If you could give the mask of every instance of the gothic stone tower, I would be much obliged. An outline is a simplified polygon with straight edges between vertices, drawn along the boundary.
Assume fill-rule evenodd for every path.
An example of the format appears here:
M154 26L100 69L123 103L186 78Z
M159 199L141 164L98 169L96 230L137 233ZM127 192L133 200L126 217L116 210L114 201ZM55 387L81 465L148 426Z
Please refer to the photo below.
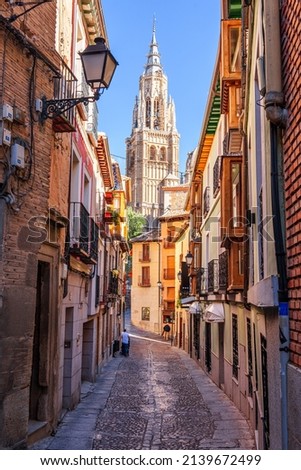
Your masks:
M156 224L156 220L164 211L162 186L179 185L178 171L179 149L179 141L180 137L176 127L175 103L168 95L168 80L162 69L155 32L155 27L153 27L152 38L144 72L140 77L139 86L139 93L136 97L133 113L132 131L130 137L126 139L126 174L131 178L132 194L132 207L143 214L148 219L148 228L153 228Z

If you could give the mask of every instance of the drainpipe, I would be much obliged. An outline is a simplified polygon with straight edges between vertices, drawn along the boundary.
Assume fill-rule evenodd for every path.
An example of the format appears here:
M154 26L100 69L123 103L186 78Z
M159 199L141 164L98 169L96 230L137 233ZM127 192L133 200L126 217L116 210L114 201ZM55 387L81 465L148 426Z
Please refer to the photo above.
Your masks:
M287 276L285 236L284 201L282 167L282 157L281 134L280 128L285 128L287 124L288 113L284 106L284 95L282 90L281 63L280 24L279 0L264 0L265 50L265 72L266 84L265 107L266 116L270 123L270 136L271 180L272 204L276 259L279 283L278 295L279 305L278 309L280 334L280 368L281 390L281 419L282 449L288 449L288 428L287 405L287 365L289 358L289 329L288 306Z
M288 115L287 111L284 107L284 95L282 91L281 68L281 54L280 31L280 27L279 0L264 0L265 43L265 68L266 84L265 107L267 119L277 126L284 128L286 127Z

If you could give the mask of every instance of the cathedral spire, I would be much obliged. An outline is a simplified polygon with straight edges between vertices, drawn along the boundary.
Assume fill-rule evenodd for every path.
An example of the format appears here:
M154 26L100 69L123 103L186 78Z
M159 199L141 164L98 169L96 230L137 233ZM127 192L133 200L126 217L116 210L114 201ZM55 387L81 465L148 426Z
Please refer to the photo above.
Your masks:
M155 15L154 15L153 19L153 23L152 38L149 51L147 58L147 63L145 67L145 73L149 75L149 74L153 74L157 72L162 72L162 67L160 61L160 55L158 49L158 45L156 40Z

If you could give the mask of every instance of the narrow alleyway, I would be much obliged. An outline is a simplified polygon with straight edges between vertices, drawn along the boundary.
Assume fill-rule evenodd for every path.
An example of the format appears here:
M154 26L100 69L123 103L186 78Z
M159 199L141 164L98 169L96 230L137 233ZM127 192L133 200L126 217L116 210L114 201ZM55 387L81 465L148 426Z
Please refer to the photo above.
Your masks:
M212 382L187 354L171 346L168 341L164 341L159 337L130 328L131 338L130 357L119 356L111 360L96 384L92 384L76 410L67 413L55 436L47 438L32 447L38 449L87 449L104 450L116 449L120 450L175 449L254 449L254 439L245 419L220 389L215 386Z

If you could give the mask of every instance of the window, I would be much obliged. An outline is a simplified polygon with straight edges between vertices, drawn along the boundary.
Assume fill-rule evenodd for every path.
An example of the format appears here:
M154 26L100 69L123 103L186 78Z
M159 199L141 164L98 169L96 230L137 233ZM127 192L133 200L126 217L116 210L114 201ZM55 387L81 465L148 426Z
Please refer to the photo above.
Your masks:
M235 379L238 379L238 367L239 363L238 348L238 319L236 314L232 314L232 374Z
M228 291L234 291L243 289L243 243L237 243L233 242L229 247L229 254L228 277Z
M141 319L144 321L149 321L150 319L150 308L148 307L142 307L141 312Z
M160 104L158 99L155 99L154 104L154 129L160 129Z
M165 147L161 147L160 152L160 160L162 161L166 161L166 149Z
M150 245L148 244L143 244L142 247L142 260L145 261L150 261Z
M210 373L212 365L211 364L211 323L207 322L205 322L205 364L207 372Z
M150 149L150 160L155 160L156 158L156 150L155 146L151 146Z
M235 90L237 86L240 87L241 73L241 19L222 20L221 39L221 74L222 78L221 97L221 107L222 113L227 113L233 105L233 111L236 112L237 108L233 101L238 99ZM235 120L231 119L232 123L231 128Z
M151 114L151 102L149 98L147 98L146 101L146 113L145 117L146 123L146 127L150 128Z
M142 267L142 274L138 279L138 285L142 287L149 287L151 286L150 279L150 267Z
M206 217L210 209L210 188L208 185L205 189L203 197L203 213L204 217Z
M213 195L215 198L218 193L220 188L220 174L221 158L222 157L218 156L214 164L213 171Z
M241 167L240 163L234 162L231 165L231 171L232 193L232 211L233 223L233 227L240 227L241 205L241 180L240 171Z
M241 70L241 65L240 46L241 42L240 37L240 31L241 31L240 27L234 26L230 27L229 28L229 38L230 50L229 65L230 71L231 73L240 72Z
M252 352L252 336L251 321L248 317L247 320L247 351L248 371L248 394L251 398L253 396L253 392L252 381L253 373Z
M242 237L244 233L244 222L242 207L242 183L241 179L242 169L242 162L241 157L223 156L222 159L221 184L221 234L223 239L229 237L233 241L238 241L235 239Z
M221 67L222 74L222 78L225 78L234 80L240 78L241 68L241 53L240 49L241 43L241 19L234 19L230 20L222 20L222 33L221 37L222 41L222 52L221 56L222 60L222 69Z

